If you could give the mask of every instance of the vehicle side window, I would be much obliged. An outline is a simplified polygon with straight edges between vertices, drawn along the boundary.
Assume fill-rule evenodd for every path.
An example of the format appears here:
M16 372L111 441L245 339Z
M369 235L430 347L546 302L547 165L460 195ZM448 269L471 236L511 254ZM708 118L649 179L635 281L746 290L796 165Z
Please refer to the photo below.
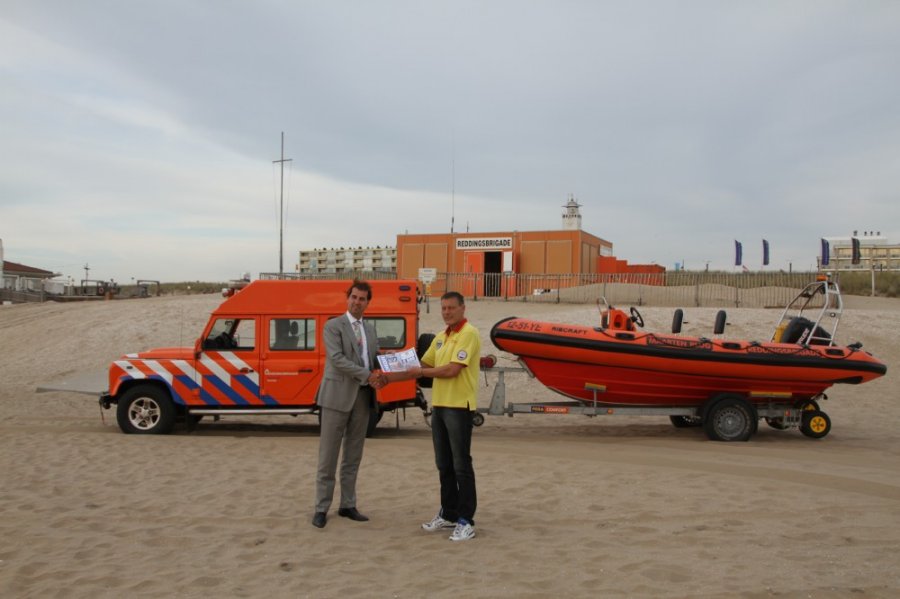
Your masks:
M255 319L230 319L220 318L215 321L207 337L203 343L203 349L224 350L251 350L255 348Z
M374 326L378 337L380 349L402 349L406 344L406 320L403 318L379 317L369 318Z
M314 350L316 341L316 319L292 318L279 318L270 320L269 335L269 350L286 350L301 351Z

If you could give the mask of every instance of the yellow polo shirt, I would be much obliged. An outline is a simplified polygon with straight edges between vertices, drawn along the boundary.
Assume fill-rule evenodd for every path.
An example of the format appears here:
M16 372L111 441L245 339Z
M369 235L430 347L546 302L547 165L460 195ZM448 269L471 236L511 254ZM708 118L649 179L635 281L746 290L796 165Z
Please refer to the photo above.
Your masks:
M481 343L479 331L468 322L457 332L451 332L448 337L446 331L439 332L420 361L436 368L453 362L465 365L458 375L452 378L434 378L432 389L432 405L436 407L467 408L473 412L477 406L477 398Z

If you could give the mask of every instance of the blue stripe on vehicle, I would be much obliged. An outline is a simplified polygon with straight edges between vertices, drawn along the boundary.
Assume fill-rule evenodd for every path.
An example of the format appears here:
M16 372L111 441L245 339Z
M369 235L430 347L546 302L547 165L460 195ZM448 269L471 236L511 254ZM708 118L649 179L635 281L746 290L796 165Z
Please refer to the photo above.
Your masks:
M213 386L236 404L241 405L250 405L250 403L242 397L230 386L225 384L220 378L209 376L206 380L213 385ZM232 376L233 379L240 378Z
M219 406L222 404L212 396L206 390L201 388L199 396L201 400L208 405Z

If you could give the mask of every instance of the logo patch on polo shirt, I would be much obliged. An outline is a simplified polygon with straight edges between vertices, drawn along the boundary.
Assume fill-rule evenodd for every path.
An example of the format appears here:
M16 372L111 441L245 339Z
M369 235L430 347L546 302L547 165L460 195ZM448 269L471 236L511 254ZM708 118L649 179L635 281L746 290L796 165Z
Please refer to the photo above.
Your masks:
M460 350L457 355L457 359L460 360L465 360L467 357L467 352L464 350Z
M443 343L442 341L437 341L436 345L436 349L440 349L442 347Z

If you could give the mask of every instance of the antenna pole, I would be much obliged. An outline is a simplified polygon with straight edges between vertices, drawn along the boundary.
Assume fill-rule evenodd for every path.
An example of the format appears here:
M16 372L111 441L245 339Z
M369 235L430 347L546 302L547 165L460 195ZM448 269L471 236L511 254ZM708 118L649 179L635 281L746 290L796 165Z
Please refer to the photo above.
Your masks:
M455 127L452 131L451 152L451 223L450 230L451 236L454 232L455 218Z
M284 132L281 132L281 159L273 161L273 163L280 163L280 195L279 218L279 279L283 279L283 199L284 177L284 163L293 160L284 158Z

